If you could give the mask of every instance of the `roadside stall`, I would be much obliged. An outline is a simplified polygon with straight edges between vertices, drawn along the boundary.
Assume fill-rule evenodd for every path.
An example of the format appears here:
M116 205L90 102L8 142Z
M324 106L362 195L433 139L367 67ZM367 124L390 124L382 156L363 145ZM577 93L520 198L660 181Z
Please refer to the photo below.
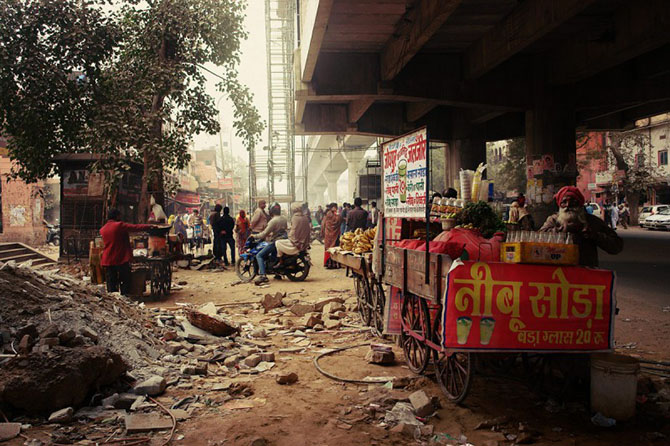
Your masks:
M583 354L612 351L613 345L613 326L615 310L615 277L612 271L577 266L580 251L568 235L526 231L509 232L497 213L486 203L478 200L480 196L482 165L475 171L462 173L459 198L438 198L429 203L430 154L427 129L423 128L383 144L383 176L384 216L380 227L379 253L372 262L373 277L386 302L372 307L384 309L383 334L399 336L408 366L414 373L423 373L432 359L440 387L451 401L458 402L465 398L476 370L486 357L496 357L500 367L522 355L525 365L542 367L544 357L558 353ZM335 257L345 266L349 261L356 281L366 283L372 282L362 257L354 264L355 253L341 252Z
M346 268L353 279L357 298L358 311L365 325L371 326L378 335L383 334L384 324L384 307L386 298L380 275L373 272L373 254L372 250L376 237L376 228L356 233L348 232L341 237L341 246L330 249L331 259Z
M111 190L103 171L94 171L93 165L101 160L100 154L63 154L56 159L61 173L61 234L60 255L73 260L88 258L92 283L104 283L104 271L100 263L103 247L99 231L106 221L108 208L115 207L121 212L123 221L136 223L139 219L137 204L140 199L142 175L142 165L130 162L130 169L123 174L115 188ZM172 267L172 262L189 258L179 254L175 243L168 241L169 224L145 233L133 234L130 239L135 252L131 266L132 273L131 294L138 296L144 293L148 281L151 298L170 294Z

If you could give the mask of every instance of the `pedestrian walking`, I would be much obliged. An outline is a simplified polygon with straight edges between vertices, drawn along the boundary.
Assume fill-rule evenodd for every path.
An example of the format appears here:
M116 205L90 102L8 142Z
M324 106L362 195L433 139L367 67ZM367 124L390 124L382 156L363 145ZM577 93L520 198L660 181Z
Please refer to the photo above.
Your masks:
M343 205L342 211L340 213L341 219L342 219L340 232L343 233L348 231L347 222L348 212L350 211L351 207L352 206L348 203L346 201Z
M320 205L319 205L317 210L315 213L315 218L319 226L320 224L321 226L323 218L325 214L325 213L322 206Z
M328 269L337 268L339 264L331 260L330 257L329 248L336 246L338 240L340 236L341 230L342 218L337 212L337 203L332 203L327 206L325 216L323 217L321 230L324 246L324 266Z
M212 234L213 252L214 257L217 262L221 262L222 255L221 236L217 230L219 222L221 215L222 206L220 204L216 204L209 216L209 225L210 225Z
M624 204L620 204L619 207L619 221L623 227L624 229L628 229L629 210Z
M251 232L250 227L250 222L244 210L240 210L239 214L236 220L235 232L237 239L237 245L238 253L241 253Z
M369 218L371 227L376 227L378 223L379 213L379 208L378 210L376 201L372 201L371 204L370 216Z
M199 213L198 209L194 209L191 216L189 220L189 224L193 231L193 244L195 248L196 253L202 248L203 238L203 218Z
M616 230L619 219L619 215L618 208L616 204L611 205L611 225L612 229Z
M220 221L220 229L223 261L225 266L229 265L227 253L228 249L230 250L230 258L233 265L235 264L235 243L233 235L234 235L235 221L230 215L230 208L227 206L223 208L223 215Z

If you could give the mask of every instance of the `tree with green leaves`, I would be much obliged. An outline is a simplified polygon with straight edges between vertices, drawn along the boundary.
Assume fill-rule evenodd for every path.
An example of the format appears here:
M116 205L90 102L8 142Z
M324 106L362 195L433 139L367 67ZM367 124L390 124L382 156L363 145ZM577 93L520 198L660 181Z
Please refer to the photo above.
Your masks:
M658 183L663 174L651 154L651 142L649 136L641 131L630 131L626 132L607 132L604 139L605 143L601 150L591 150L587 152L578 165L582 169L587 168L591 161L602 161L615 173L614 180L617 185L621 185L620 191L629 207L630 211L630 220L632 225L638 225L640 201L649 188ZM580 134L577 138L577 146L584 146L592 135Z
M99 82L113 55L118 37L116 24L112 17L107 16L99 5L81 6L80 0L0 0L0 103L0 133L9 138L9 156L18 162L14 175L28 182L35 182L54 173L53 158L62 153L82 151L89 145L85 133L91 125L96 109L96 97L100 88Z
M633 131L629 132L609 132L606 149L612 156L616 170L623 173L620 181L622 186L621 190L630 209L630 219L632 225L638 225L640 199L653 185L657 184L662 176L662 172L651 156L651 143L648 135L640 131Z
M6 39L12 43L10 51L2 51L3 63L7 54L12 70L2 81L3 92L7 82L12 98L2 103L3 131L11 136L10 155L19 162L16 176L33 181L53 173L53 156L63 152L89 151L101 154L105 170L118 177L127 169L129 161L139 161L145 166L140 206L140 218L146 218L150 194L163 203L165 182L164 169L181 169L189 162L188 145L194 135L203 132L214 134L219 131L215 102L205 89L207 65L216 66L219 90L226 94L234 106L234 129L250 150L256 144L264 127L249 90L239 82L236 71L240 56L240 41L247 37L242 26L246 2L237 0L121 0L112 3L116 8L102 9L103 0L84 2L77 0L2 0L11 2L11 12L0 12L0 21L7 15L11 20L9 29L25 29L21 39L12 39L10 31L2 35L1 49ZM40 110L45 119L45 132L55 135L51 149L44 152L42 138L25 139L21 135L30 134L30 124L16 117L16 105L26 109L25 114L35 113L34 97L42 91L49 95L61 88L69 94L58 103L60 112L57 117L52 116L53 107L40 102ZM65 20L58 13L43 14L31 19L31 10L44 4L67 5ZM36 53L45 68L37 72L18 55L28 49ZM33 41L49 41L58 36L58 47L45 45L26 48ZM23 90L34 78L38 85L29 98L25 97ZM69 79L76 71L82 74L62 88L63 78ZM55 79L51 72L56 67L61 76ZM59 139L68 142L59 146Z

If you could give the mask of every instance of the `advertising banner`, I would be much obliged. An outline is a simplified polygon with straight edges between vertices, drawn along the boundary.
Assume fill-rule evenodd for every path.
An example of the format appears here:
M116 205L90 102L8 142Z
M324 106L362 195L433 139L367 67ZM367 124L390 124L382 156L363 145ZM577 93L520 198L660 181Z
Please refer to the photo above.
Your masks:
M442 318L443 326L443 345L448 348L480 350L535 350L552 351L606 350L612 348L613 316L615 308L614 289L615 277L613 272L588 268L476 262L467 261L451 270L449 274Z
M385 310L385 315L384 330L383 334L388 335L400 335L402 331L402 319L401 315L403 295L400 289L396 287L390 286L389 291L386 295Z
M427 128L424 128L382 144L384 176L383 183L384 205L385 217L391 217L423 218L426 214L427 186L427 166L426 159L428 152Z

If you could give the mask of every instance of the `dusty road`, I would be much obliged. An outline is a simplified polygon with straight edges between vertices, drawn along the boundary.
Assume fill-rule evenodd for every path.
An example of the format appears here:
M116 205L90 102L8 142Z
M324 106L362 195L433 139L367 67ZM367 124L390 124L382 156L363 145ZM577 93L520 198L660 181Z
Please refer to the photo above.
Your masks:
M529 391L528 379L520 376L510 380L491 376L478 376L474 381L470 395L461 406L453 405L444 398L432 376L421 377L406 389L386 389L379 385L347 384L329 379L319 373L313 363L314 357L325 349L380 341L367 333L347 326L338 330L308 333L309 345L302 353L280 353L280 349L295 345L295 338L275 333L264 340L277 356L276 369L257 375L240 375L233 379L250 383L255 393L249 400L252 407L234 408L215 404L218 395L210 390L213 377L191 379L191 385L167 389L166 402L198 394L204 402L194 418L180 424L179 432L185 436L180 444L199 445L248 445L259 436L276 446L357 444L383 445L415 443L413 438L404 434L391 432L379 426L380 418L370 413L370 403L382 405L390 399L404 399L417 387L440 399L442 408L430 422L434 427L433 444L459 444L457 438L477 446L507 445L527 436L531 443L557 445L664 444L654 432L670 437L670 426L663 420L645 414L645 405L634 420L611 429L603 429L591 425L586 394L549 396ZM206 303L227 304L224 311L239 322L255 325L297 323L298 319L285 312L267 316L249 306L235 303L258 302L265 293L284 292L289 297L314 302L329 296L343 297L349 305L355 302L351 281L342 270L326 270L321 267L323 248L317 244L312 250L313 268L307 281L300 283L271 280L269 287L260 289L250 284L230 285L238 280L232 270L221 272L177 271L174 282L186 282L182 290L174 292L169 301L150 304L159 307L169 307L181 303ZM667 333L670 315L657 309L641 307L639 296L627 291L619 294L620 318L628 320L616 323L616 339L621 344L637 343L625 352L668 358ZM396 347L397 366L385 367L367 364L364 359L366 349L362 347L322 359L324 369L341 377L358 379L368 376L413 376L403 362L402 352ZM294 370L299 376L299 382L289 386L278 385L274 379L274 373ZM480 423L503 415L508 418L498 431L476 428ZM359 324L357 316L350 312L347 320L350 326Z
M660 232L636 228L627 230L619 229L618 233L624 240L624 251L618 255L609 255L601 251L600 263L603 268L614 270L617 275L617 302L620 312L615 325L616 342L620 346L625 346L630 353L660 359L670 360L670 286L670 232Z

